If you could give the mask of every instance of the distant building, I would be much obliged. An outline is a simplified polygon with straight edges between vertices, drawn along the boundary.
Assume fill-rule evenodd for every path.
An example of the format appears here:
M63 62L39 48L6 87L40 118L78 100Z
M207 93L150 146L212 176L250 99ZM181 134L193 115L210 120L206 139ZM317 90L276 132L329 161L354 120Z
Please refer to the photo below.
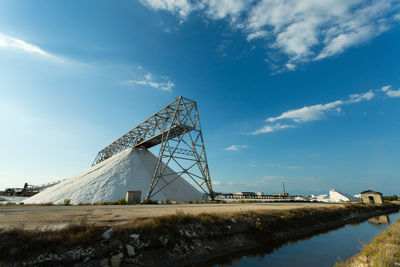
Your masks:
M257 195L253 192L237 192L236 195L242 195L253 196Z
M373 224L379 225L384 224L388 224L390 223L390 219L389 219L388 215L380 215L382 216L373 217L369 219L368 218L368 222L372 223Z
M257 192L257 195L260 196L261 196L265 194L262 192Z
M383 200L382 193L373 191L374 190L366 190L368 191L361 192L361 196L362 200L363 203L374 204L382 204L383 202Z

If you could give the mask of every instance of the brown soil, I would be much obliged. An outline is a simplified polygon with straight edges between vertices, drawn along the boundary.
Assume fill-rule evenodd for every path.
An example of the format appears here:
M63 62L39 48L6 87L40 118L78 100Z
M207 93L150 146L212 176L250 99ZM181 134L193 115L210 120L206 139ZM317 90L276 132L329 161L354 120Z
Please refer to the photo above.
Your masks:
M112 225L124 223L130 220L142 218L151 218L159 216L171 215L179 212L196 215L202 213L217 213L255 211L284 210L290 210L302 208L313 208L322 207L343 206L343 204L300 203L239 203L237 204L187 204L155 205L114 205L96 206L96 205L82 206L0 206L0 228L19 228L34 229L38 228L47 229L58 229L67 225L84 219L89 223L95 223L101 225Z

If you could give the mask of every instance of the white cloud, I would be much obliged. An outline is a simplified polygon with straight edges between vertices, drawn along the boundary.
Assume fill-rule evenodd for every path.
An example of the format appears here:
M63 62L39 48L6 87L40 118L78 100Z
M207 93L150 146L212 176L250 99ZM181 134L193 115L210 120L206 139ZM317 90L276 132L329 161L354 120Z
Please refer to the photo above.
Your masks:
M280 130L288 128L294 128L297 126L291 125L286 124L282 125L278 123L274 125L266 125L260 129L257 130L252 133L254 135L260 134L263 133L268 133L273 132L277 130Z
M246 145L232 145L224 149L226 151L238 151L244 148L248 148L247 147Z
M45 51L39 47L35 45L31 44L19 39L0 33L0 47L17 49L30 53L51 58L56 58L53 55Z
M367 92L362 94L353 94L349 96L350 98L351 99L347 102L350 103L356 103L367 100L365 101L371 100L374 96L375 98L375 93L371 90Z
M343 104L343 101L338 100L336 101L325 104L319 104L311 106L306 106L299 109L291 110L287 111L276 117L271 117L266 120L268 122L273 122L286 119L291 120L295 122L304 122L318 120L322 119L325 115L327 111L333 110L339 106Z
M267 31L255 31L257 32L253 32L249 34L248 33L247 40L248 41L250 42L251 40L265 37L269 34L268 33Z
M144 78L145 79L137 80L131 80L127 81L127 84L135 84L145 86L149 86L153 88L161 89L163 91L172 92L172 90L175 86L175 84L166 77L162 75L160 80L157 80L155 76L151 73L149 72L143 76Z
M395 9L399 7L397 1L383 1L366 2L358 2L354 11L348 10L342 18L341 16L332 28L331 26L325 37L324 43L325 47L315 59L321 59L339 53L343 52L344 49L368 40L376 36L389 29L391 22L396 19L391 13L392 9Z
M390 85L386 85L388 86L383 86L381 89L381 91L385 93L388 96L393 98L398 97L400 97L400 87L398 90L394 90L390 89L393 87Z
M389 29L394 19L393 10L399 9L399 2L394 0L390 1L384 0L373 1L351 0L305 0L301 1L295 0L282 1L276 0L262 0L250 9L246 23L246 29L255 32L269 29L275 36L269 44L287 55L291 63L302 63L314 59L322 59L342 52L347 48L369 40L374 37Z
M263 37L269 49L275 49L286 55L288 61L282 64L282 58L270 66L280 65L282 70L294 70L293 66L314 60L319 60L342 53L348 48L365 42L390 29L400 18L400 2L396 0L304 0L261 0L257 1L251 0L200 0L190 2L186 0L141 0L145 5L155 9L162 9L184 17L194 10L203 12L208 18L217 20L227 18L234 29L242 29L248 41ZM269 57L270 62L275 60Z
M186 0L140 0L143 4L153 9L158 10L163 10L168 11L175 14L179 14L179 16L184 17L188 15L195 7L190 2Z
M145 79L150 81L151 80L153 79L153 75L150 73L146 73L148 74L144 75Z
M149 7L155 10L161 10L168 11L174 14L178 14L179 16L183 18L193 11L198 10L204 10L208 17L215 19L222 19L229 16L232 18L236 18L239 14L247 9L249 4L254 0L201 0L197 1L179 0L140 0L144 5Z
M297 66L296 65L291 63L287 63L286 65L285 63L285 66L288 70L293 71L295 70Z
M386 92L389 97L394 97L392 98L396 97L400 97L400 88L397 90L389 90Z
M128 82L140 85L149 86L151 87L160 89L164 91L168 91L171 92L173 87L176 85L170 81L164 82L155 82L147 80L131 80Z
M338 100L324 104L318 104L304 107L283 112L281 115L274 117L270 117L266 119L267 124L261 128L251 133L257 135L255 134L267 133L288 128L293 128L298 127L299 124L307 122L321 120L325 118L330 113L338 113L342 112L342 107L340 106L358 103L364 101L369 101L375 97L375 93L371 90L361 94L353 94L349 96L347 100ZM285 124L280 125L281 120L285 122ZM400 95L400 89L399 91L399 97Z
M201 7L205 9L208 16L214 19L220 19L224 18L228 16L235 18L241 13L248 8L248 6L251 2L251 0L203 0L201 3Z

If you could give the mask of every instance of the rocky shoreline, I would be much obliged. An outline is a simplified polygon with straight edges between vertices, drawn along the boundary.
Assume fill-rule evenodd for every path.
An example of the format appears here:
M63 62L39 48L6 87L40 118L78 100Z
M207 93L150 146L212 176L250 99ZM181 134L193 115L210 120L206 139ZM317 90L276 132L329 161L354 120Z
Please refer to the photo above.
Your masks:
M111 227L88 225L83 222L76 225L71 225L62 230L42 232L36 232L25 230L9 230L0 232L1 243L0 248L0 266L182 266L187 266L199 264L232 253L262 246L266 248L274 248L285 242L302 238L339 227L349 223L356 223L371 217L400 210L398 205L390 204L371 206L360 204L351 204L344 207L316 208L308 208L295 210L260 212L250 212L223 214L203 214L197 215L179 214L129 222L125 225Z

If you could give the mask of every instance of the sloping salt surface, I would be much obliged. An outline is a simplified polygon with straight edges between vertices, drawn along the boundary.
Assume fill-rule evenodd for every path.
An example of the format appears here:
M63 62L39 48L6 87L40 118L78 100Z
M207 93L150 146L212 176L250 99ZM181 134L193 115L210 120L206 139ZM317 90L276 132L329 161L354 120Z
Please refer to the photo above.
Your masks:
M138 190L142 191L142 200L144 199L148 190L155 165L157 161L157 157L147 150L141 150L129 148L108 159L82 172L71 178L65 180L25 200L24 203L44 203L48 202L57 203L63 203L65 199L71 199L72 204L116 201L122 198L126 198L126 191ZM179 177L170 184L155 195L152 199L163 201L167 199L177 201L201 200L201 193L185 180ZM176 176L173 170L167 167L165 174L160 181L154 192L170 181Z
M329 197L331 202L342 202L355 200L355 198L350 195L335 189L331 189L329 192Z

